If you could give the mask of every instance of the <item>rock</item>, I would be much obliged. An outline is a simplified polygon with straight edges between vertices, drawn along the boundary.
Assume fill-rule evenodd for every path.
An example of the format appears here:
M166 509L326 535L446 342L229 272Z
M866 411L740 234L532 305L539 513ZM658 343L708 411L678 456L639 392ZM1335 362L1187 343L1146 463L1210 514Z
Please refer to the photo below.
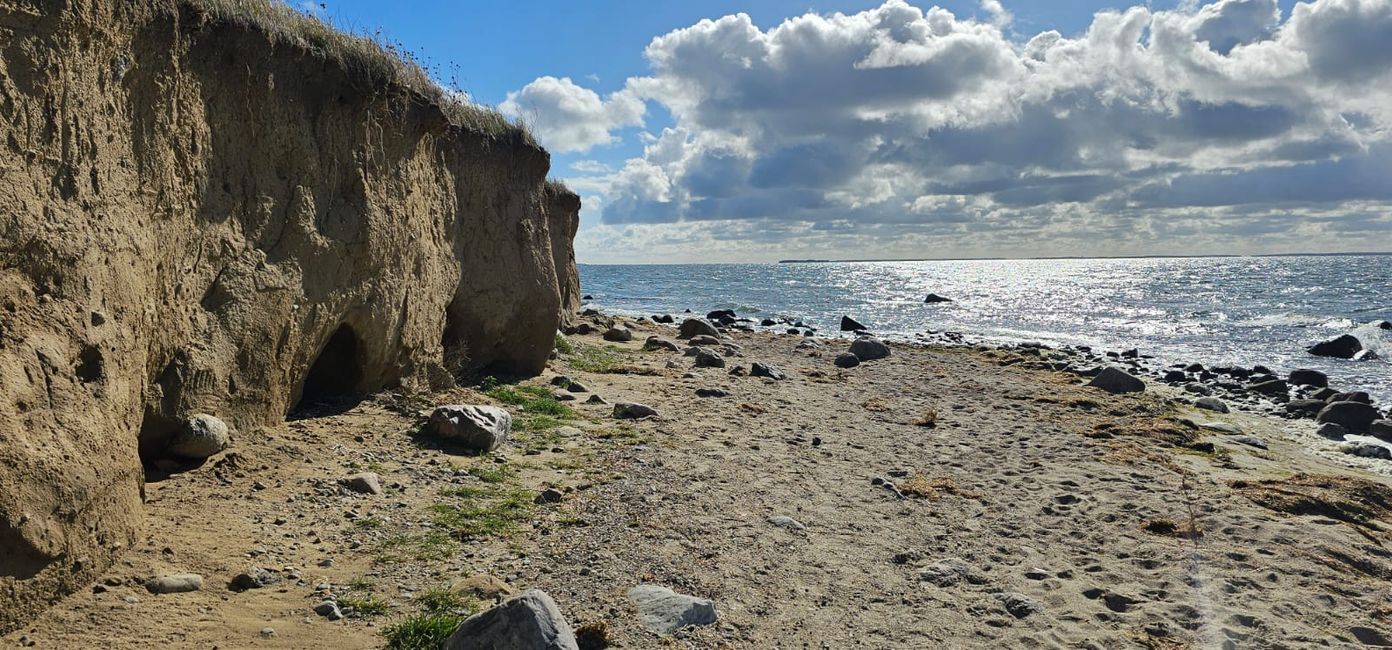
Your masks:
M655 323L668 324L672 324L676 321L673 316L669 314L653 315L652 319Z
M1278 396L1286 396L1288 393L1288 385L1284 380L1276 379L1272 379L1247 386L1247 390L1257 393L1273 397Z
M549 383L554 386L562 388L568 388L572 383L572 379L566 375L557 375L551 379Z
M663 349L675 352L681 350L676 343L664 338L656 336L649 336L644 343L643 349L647 351L651 351Z
M1392 321L1388 321L1384 320L1377 323L1377 328L1384 330L1392 330Z
M1287 412L1294 415L1305 417L1313 417L1327 404L1323 400L1315 399L1299 399L1288 402L1284 407Z
M1364 348L1361 343L1356 337L1349 334L1345 334L1316 344L1307 350L1310 355L1347 359L1352 359L1355 354Z
M157 594L184 593L201 590L203 583L202 576L195 574L173 574L171 575L159 576L149 579L144 586L150 593Z
M574 401L578 398L573 394L567 391L560 390L560 391L552 391L552 398L558 402L569 401Z
M991 595L1000 602L1010 614L1018 619L1022 619L1039 612L1044 608L1038 601L1019 593L1011 592L998 592Z
M379 474L371 472L362 472L339 479L339 484L352 491L361 494L381 495L382 491Z
M716 398L725 397L729 395L727 391L717 388L712 388L704 387L702 388L698 388L695 392L698 397L709 398Z
M943 588L949 587L965 582L972 584L982 584L986 581L983 576L978 575L971 565L958 558L947 558L924 567L919 574L919 580Z
M619 402L614 405L613 416L619 419L640 419L648 417L653 417L657 415L657 411L651 407L643 404Z
M852 368L858 366L860 363L860 358L855 354L847 352L838 355L834 360L834 365L841 368Z
M515 592L512 586L502 579L496 576L488 574L475 574L452 583L449 590L456 595L487 601L495 601L512 596Z
M1328 399L1340 393L1330 388L1323 388L1310 395L1310 398L1327 402L1332 400Z
M770 517L766 520L772 525L795 531L801 531L806 529L806 526L797 520L787 516L779 515Z
M1242 433L1242 429L1237 425L1226 422L1202 422L1196 424L1201 428L1206 430L1215 431L1228 434L1238 434Z
M720 346L721 343L718 337L707 335L698 335L693 337L688 341L688 345L700 347L707 346L713 347Z
M1371 404L1371 400L1370 395L1366 392L1358 391L1343 393L1337 393L1326 401L1332 403L1332 402L1347 401L1358 402L1366 404Z
M864 338L859 338L852 342L848 352L855 355L861 362L882 359L890 356L891 352L890 348L880 340L873 338L866 337Z
M1371 423L1381 418L1380 413L1373 406L1361 402L1347 401L1337 401L1329 404L1322 409L1316 417L1317 422L1324 423L1331 422L1341 425L1351 433L1360 434L1365 434L1369 432Z
M599 404L604 405L609 403L598 394L591 394L585 401L586 404Z
M1138 392L1144 391L1146 387L1143 381L1113 366L1109 366L1102 369L1086 386L1097 388L1115 394Z
M220 418L205 414L197 414L186 420L172 439L167 450L172 455L193 459L204 459L223 451L229 444L228 427Z
M760 326L765 327L770 327L774 326L778 324L776 320L765 318L760 321Z
M1329 439L1338 440L1343 440L1348 431L1343 425L1331 422L1323 424L1316 429L1316 434Z
M422 433L458 444L470 450L482 453L495 450L506 441L511 430L512 418L508 411L499 407L475 405L447 405L434 409Z
M534 503L539 504L546 504L559 503L562 499L564 495L558 488L551 487L543 490L534 498Z
M669 635L685 627L693 625L708 625L717 622L717 613L712 601L676 593L663 586L651 584L641 584L629 590L628 595L638 609L640 622L647 630L660 635Z
M1392 460L1392 451L1386 447L1372 443L1354 442L1342 443L1338 448L1341 452L1352 455L1367 458L1388 460Z
M715 352L702 348L697 348L694 357L694 365L698 368L706 367L713 368L722 368L726 366L726 360Z
M278 583L281 579L279 575L264 568L255 568L236 575L229 583L228 589L238 592L262 588Z
M602 337L604 340L612 342L628 342L633 340L633 335L632 331L626 328L614 327L606 330Z
M468 618L454 631L443 646L443 650L579 650L574 633L552 598L543 591L533 589Z
M848 316L843 316L840 322L840 331L857 331L866 330L867 328L862 324Z
M337 603L332 600L323 600L312 609L315 613L332 621L340 620L344 617Z
M1369 428L1369 434L1380 439L1387 441L1392 441L1392 420L1386 419L1382 419L1371 422Z
M777 380L783 380L787 378L785 374L779 369L773 366L757 362L753 362L751 366L749 375L755 377L765 377Z
M924 303L933 304L935 303L952 302L952 300L934 293L930 293L924 298Z
M1358 362L1379 360L1380 358L1377 352L1371 349L1363 349L1353 355L1352 360Z
M1162 379L1168 383L1185 383L1189 379L1185 372L1178 370L1169 370L1164 375Z
M274 628L268 627L263 627L259 632L261 637L266 638L273 638L276 636L276 632Z
M1288 377L1288 381L1290 385L1299 386L1310 386L1318 388L1328 387L1328 380L1327 375L1319 371L1308 369L1298 369L1291 372Z
M1197 408L1214 411L1220 413L1229 413L1230 409L1222 400L1215 397L1200 397L1194 402Z
M573 393L584 393L588 392L588 388L580 382L571 381L567 390Z
M707 335L715 337L719 337L719 330L707 320L698 318L688 318L682 322L679 328L679 338L689 338L700 335Z
M1264 450L1268 448L1268 444L1263 440L1254 436L1246 435L1231 435L1226 438L1227 441L1237 444L1240 444Z
M1207 396L1212 394L1212 389L1204 384L1195 382L1187 383L1183 388L1184 391L1193 394Z

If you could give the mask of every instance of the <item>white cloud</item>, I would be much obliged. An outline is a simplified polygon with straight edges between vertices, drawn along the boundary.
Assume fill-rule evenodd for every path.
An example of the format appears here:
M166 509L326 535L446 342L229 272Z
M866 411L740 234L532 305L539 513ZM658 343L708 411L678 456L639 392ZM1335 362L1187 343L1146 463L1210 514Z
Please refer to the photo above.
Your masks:
M595 146L614 142L616 138L610 134L615 129L642 124L645 107L642 99L629 90L620 90L603 99L593 91L575 84L570 78L544 76L535 80L520 90L509 94L498 107L504 114L521 119L528 124L546 147L558 152L586 151Z
M1320 0L1299 4L1284 20L1275 0L1225 0L1166 12L1139 7L1098 13L1085 33L1070 38L1053 31L1018 37L1003 32L1010 15L998 2L981 2L989 21L962 19L945 10L892 1L856 14L803 15L762 30L744 13L706 21L656 37L645 51L653 71L606 99L566 81L541 78L517 94L556 98L535 105L555 107L542 136L573 150L609 141L613 129L641 121L643 100L660 102L676 125L646 139L644 154L587 185L608 198L602 212L605 251L623 251L625 232L652 238L652 228L676 233L659 240L699 249L720 240L722 254L833 246L931 246L931 253L992 247L1038 253L1091 253L1099 236L1116 248L1299 245L1319 247L1357 235L1357 248L1392 246L1392 64L1392 0Z

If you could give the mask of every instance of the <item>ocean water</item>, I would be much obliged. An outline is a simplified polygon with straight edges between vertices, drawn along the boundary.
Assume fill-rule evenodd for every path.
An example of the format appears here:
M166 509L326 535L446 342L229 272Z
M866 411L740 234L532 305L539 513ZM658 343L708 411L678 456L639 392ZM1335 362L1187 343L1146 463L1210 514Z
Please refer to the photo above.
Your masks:
M1036 341L1117 350L1135 347L1164 361L1268 366L1281 373L1296 368L1315 368L1330 374L1332 386L1369 391L1380 403L1392 402L1392 334L1376 328L1375 322L1392 319L1392 255L1345 256L870 262L716 265L580 265L582 293L594 295L590 304L616 313L643 315L729 308L753 319L789 317L821 329L818 335L836 335L841 315L849 314L883 337L907 340L930 329L963 332L970 340L993 342ZM1304 352L1311 343L1350 332L1379 353L1383 360L1358 362L1313 357ZM924 305L923 297L932 291L955 302Z

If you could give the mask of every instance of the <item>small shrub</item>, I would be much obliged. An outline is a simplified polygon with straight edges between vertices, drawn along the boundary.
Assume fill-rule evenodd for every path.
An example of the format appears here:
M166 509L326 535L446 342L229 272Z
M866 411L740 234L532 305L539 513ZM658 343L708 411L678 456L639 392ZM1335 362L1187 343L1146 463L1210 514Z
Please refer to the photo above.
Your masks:
M376 562L386 564L406 562L421 562L442 560L454 556L460 549L458 541L446 532L437 530L418 535L397 535L383 541L376 549Z
M403 619L387 627L383 633L387 640L386 648L390 650L437 650L442 647L458 626L465 620L466 616L449 613L428 613Z
M351 595L339 595L336 600L340 606L346 608L351 608L353 617L365 618L377 616L387 613L390 609L390 604L381 597L370 594L365 594L361 596L356 596Z
M575 348L565 336L559 333L555 334L555 348L559 353L567 355L574 354L575 352Z
M436 525L452 530L456 536L477 538L488 537L505 537L519 531L522 523L531 520L534 511L533 494L523 489L500 490L494 498L474 499L462 504L440 503L431 507Z
M611 346L598 346L576 345L574 349L574 355L569 364L575 369L587 372L602 373L608 373L614 371L623 358L623 352L618 348Z
M913 425L926 428L936 428L938 415L936 409L927 409L921 416L912 422Z

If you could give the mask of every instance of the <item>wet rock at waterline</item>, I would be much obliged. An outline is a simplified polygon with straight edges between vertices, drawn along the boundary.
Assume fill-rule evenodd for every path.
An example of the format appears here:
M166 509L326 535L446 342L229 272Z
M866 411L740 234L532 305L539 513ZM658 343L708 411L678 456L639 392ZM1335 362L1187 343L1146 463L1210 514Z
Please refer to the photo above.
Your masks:
M1115 367L1104 367L1086 386L1097 388L1113 394L1140 392L1144 391L1146 387L1143 381Z
M1352 359L1363 347L1360 340L1351 334L1344 334L1337 337L1315 344L1308 349L1308 353L1312 355L1346 359Z

